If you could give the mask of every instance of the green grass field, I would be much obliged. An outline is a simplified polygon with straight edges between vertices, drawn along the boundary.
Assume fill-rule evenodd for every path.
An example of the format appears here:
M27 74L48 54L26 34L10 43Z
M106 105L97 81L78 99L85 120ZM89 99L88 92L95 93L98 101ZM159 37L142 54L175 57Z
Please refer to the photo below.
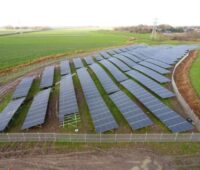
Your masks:
M124 32L118 32L110 30L84 29L57 29L53 30L29 33L12 35L6 36L0 36L0 70L21 64L29 62L38 58L51 55L60 54L72 55L80 52L87 52L95 50L99 50L105 48L113 47L122 45L135 43L136 44L140 43L155 44L177 44L181 42L175 41L170 41L167 39L160 38L159 40L152 40L149 34L136 34Z
M200 97L200 53L199 53L197 58L194 60L189 73L190 78L192 85L196 92L199 97Z

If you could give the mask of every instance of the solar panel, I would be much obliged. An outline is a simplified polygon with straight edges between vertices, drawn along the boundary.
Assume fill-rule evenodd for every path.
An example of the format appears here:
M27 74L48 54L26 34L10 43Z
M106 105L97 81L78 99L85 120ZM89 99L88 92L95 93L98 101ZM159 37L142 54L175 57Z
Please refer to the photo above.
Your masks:
M113 49L114 52L118 54L123 52L119 49Z
M128 53L140 59L140 60L144 60L148 58L146 57L141 54L137 52L139 51L134 51L136 50L132 51L129 51ZM142 50L143 50L143 49L142 48Z
M172 67L171 65L167 64L157 60L152 59L148 59L144 61L154 64L163 68L168 69Z
M165 69L153 64L149 63L145 61L140 62L139 64L149 68L161 74L166 74L170 73L170 71Z
M170 79L152 70L146 67L144 67L140 65L135 65L133 68L143 73L144 74L145 74L149 77L155 80L160 83L164 83L172 81Z
M122 61L127 65L132 68L133 67L137 64L136 63L130 59L120 54L117 54L112 56Z
M90 56L88 56L84 58L85 62L89 65L93 64L94 62L93 58Z
M127 52L129 50L125 48L123 48L118 49L122 51L120 52Z
M142 61L142 60L131 54L127 52L126 53L122 53L120 54L132 60L137 63L141 61Z
M86 99L89 110L93 121L93 123L97 133L101 133L110 130L115 129L119 126L118 125L115 120L104 101L101 96L98 90L89 74L85 68L83 68L78 70L77 71L77 72L82 88L84 95Z
M71 74L70 65L68 60L64 60L66 61L62 61L60 62L60 66L61 76L62 76L66 75Z
M74 113L78 113L78 107L77 103L76 96L73 83L72 77L71 75L67 75L62 78L60 82L60 87L59 104L59 121L62 122L64 121L64 117L67 115L73 114Z
M118 59L113 57L111 58L107 59L118 67L123 71L125 72L131 70L131 68L129 67L121 61Z
M21 81L17 86L15 91L12 97L12 99L18 99L16 98L26 97L28 94L35 78L34 76L30 77L27 77L21 80Z
M132 71L127 72L128 75L135 79L139 82L144 86L148 88L149 90L153 92L157 95L164 99L165 98L169 98L175 96L174 93L173 93L156 82L140 73L134 70L130 70Z
M0 114L0 131L4 131L8 126L11 120L19 108L22 104L24 102L25 98L21 98L19 99L13 100L9 102L9 103L6 107Z
M111 55L113 55L117 53L115 52L111 49L109 50L106 51L106 52Z
M75 68L78 69L84 67L84 66L80 58L74 58L73 60Z
M113 92L119 91L119 88L117 86L108 75L104 70L102 67L95 63L90 66L90 67L96 75L99 80L107 93L108 94L115 93Z
M138 129L152 125L153 123L143 111L127 96L124 92L120 91L110 95L110 97L122 114L127 121L130 127L135 130Z
M103 58L100 54L96 54L95 57L97 61L99 61L103 60Z
M109 54L104 51L100 51L102 52L98 52L103 56L103 58L107 59L111 57Z
M164 124L173 132L184 132L192 129L193 128L191 124L188 122L182 117L180 115L164 104L158 99L154 96L152 95L146 90L133 81L131 80L127 80L121 83L121 84L133 94L145 107L149 110Z
M45 120L45 118L47 111L48 103L51 90L51 88L41 91L35 96L31 105L28 112L22 127L22 129L26 129L43 124Z
M40 84L40 89L48 88L52 86L53 85L54 75L54 66L49 66L45 68L43 72L42 77Z
M147 59L150 57L146 54L149 54L151 52L147 50L152 47L148 47L145 51L140 49L135 50L137 51L132 51L132 54L135 55L143 60ZM146 52L147 51L149 52Z
M110 62L106 60L103 60L99 62L103 65L103 66L107 68L107 69L118 82L120 82L128 79L129 78L116 67L111 63Z

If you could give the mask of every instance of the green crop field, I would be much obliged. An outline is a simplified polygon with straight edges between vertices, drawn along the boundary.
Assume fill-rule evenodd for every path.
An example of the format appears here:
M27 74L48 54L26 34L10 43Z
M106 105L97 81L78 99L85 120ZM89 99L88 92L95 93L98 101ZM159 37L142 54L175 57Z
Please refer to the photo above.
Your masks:
M199 53L197 58L194 60L190 70L189 74L193 88L194 88L200 98L200 53Z
M165 43L176 44L180 42L174 41L170 41L166 39L155 40L151 40L149 34L136 34L124 32L118 32L110 30L85 29L55 29L51 30L38 32L20 34L5 36L0 36L0 70L21 64L26 63L39 58L42 57L57 54L62 54L71 55L75 54L79 52L88 52L94 50L98 50L103 48L107 48L117 46L134 43L160 44Z

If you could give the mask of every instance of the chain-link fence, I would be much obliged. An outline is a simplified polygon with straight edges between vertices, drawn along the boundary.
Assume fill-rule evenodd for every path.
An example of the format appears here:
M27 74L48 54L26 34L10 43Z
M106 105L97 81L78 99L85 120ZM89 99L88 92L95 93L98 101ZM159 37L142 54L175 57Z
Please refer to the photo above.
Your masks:
M149 133L143 134L91 134L75 134L55 133L4 133L0 134L0 142L65 142L92 143L113 143L118 142L116 143L125 142L199 142L200 140L200 133L176 133L168 134L164 133L156 134L147 134Z

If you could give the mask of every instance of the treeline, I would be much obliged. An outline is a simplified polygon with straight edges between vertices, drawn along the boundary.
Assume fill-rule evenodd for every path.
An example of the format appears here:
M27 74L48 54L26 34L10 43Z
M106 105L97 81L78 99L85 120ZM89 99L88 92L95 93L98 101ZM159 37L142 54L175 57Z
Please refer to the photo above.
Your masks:
M10 30L23 30L21 29L26 30L48 30L52 28L48 27L36 26L33 27L23 26L11 26L10 25L6 26L2 27L2 28Z
M163 33L177 33L190 32L198 30L200 30L200 26L192 26L188 27L190 26L178 27L174 27L170 25L161 24L163 25L158 25L157 27L157 31ZM122 27L113 28L115 29L113 30L120 31L124 31L134 33L148 33L152 32L153 26L145 25L138 25L138 26Z

